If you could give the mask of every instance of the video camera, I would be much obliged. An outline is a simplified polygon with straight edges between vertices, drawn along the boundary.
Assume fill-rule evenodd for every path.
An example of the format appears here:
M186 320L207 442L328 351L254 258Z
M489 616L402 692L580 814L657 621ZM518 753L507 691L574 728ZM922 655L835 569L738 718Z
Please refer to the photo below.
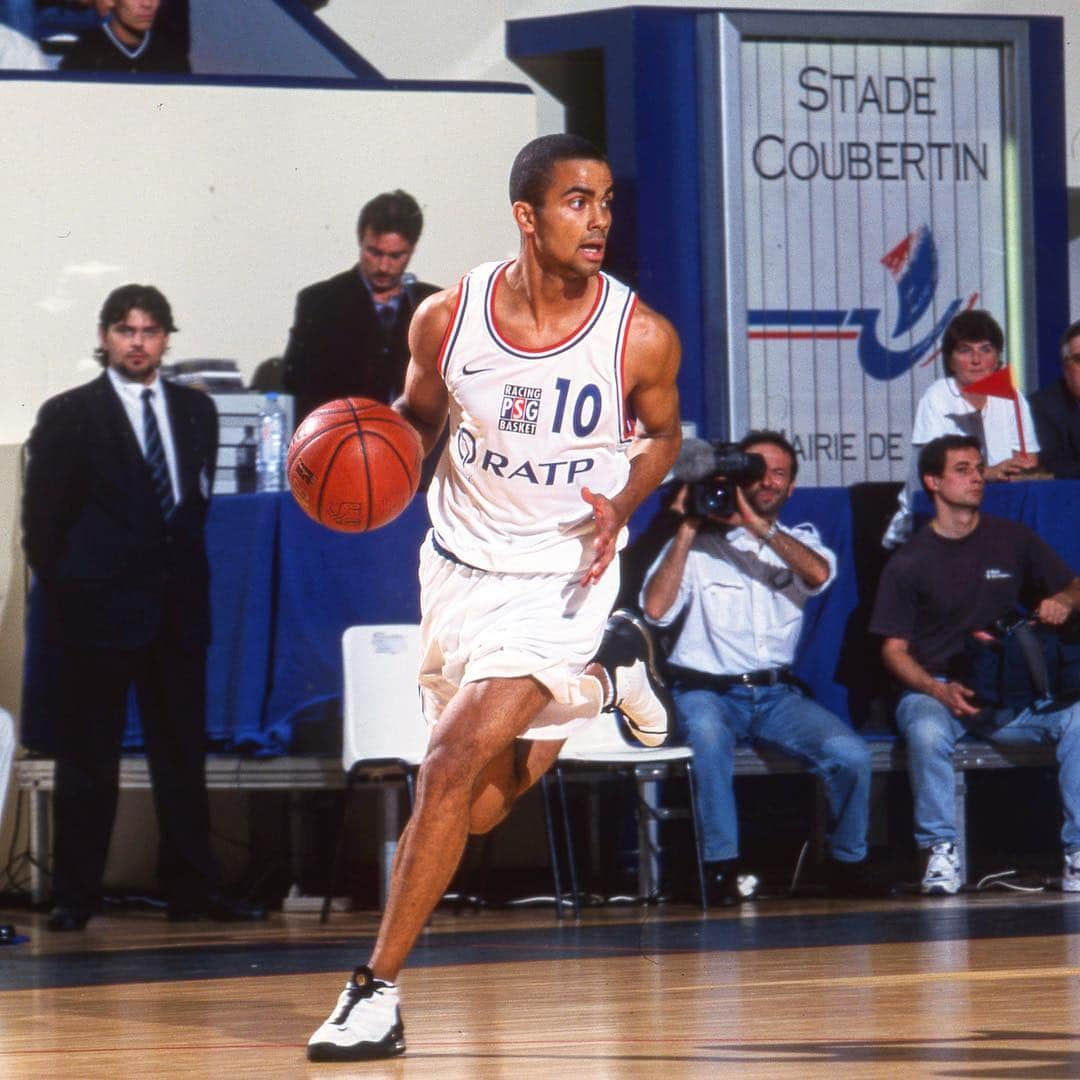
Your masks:
M728 517L738 510L734 492L736 486L744 486L762 478L766 469L765 460L760 454L743 451L734 443L696 439L686 439L672 471L674 479L690 484L687 513L693 516Z

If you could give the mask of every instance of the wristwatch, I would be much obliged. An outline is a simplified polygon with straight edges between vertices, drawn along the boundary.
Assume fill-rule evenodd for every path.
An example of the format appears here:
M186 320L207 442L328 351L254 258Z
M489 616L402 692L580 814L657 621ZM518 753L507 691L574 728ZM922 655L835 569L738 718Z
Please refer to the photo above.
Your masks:
M779 530L777 523L774 520L770 525L766 531L762 536L761 539L763 543L770 543Z

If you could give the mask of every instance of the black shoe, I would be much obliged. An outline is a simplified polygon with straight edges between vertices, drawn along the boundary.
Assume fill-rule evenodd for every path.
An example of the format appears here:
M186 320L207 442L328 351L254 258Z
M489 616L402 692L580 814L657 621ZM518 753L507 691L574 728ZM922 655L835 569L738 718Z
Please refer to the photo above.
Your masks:
M708 906L732 906L757 899L760 882L756 875L748 873L739 873L738 860L733 859L706 863L706 893Z
M613 689L613 697L604 711L619 710L633 736L646 747L659 747L666 741L673 711L667 689L658 671L656 652L651 632L644 620L629 610L619 609L609 617L600 646L594 659L607 673Z
M170 921L179 922L191 922L205 920L228 922L248 922L265 920L268 914L265 907L221 894L213 893L197 901L170 902L167 909L167 916Z
M46 925L49 930L61 932L80 931L84 929L92 913L89 909L82 907L57 904L49 913Z

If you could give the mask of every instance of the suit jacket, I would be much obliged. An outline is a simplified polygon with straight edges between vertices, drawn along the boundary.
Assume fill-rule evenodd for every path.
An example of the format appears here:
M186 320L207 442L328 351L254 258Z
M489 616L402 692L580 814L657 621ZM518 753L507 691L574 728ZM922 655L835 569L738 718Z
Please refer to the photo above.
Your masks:
M1040 390L1031 396L1029 400L1040 445L1040 462L1044 468L1058 478L1080 478L1080 404L1073 399L1062 378L1053 384Z
M298 294L294 321L285 354L283 385L296 397L296 423L323 402L347 396L363 396L388 404L402 392L409 357L408 327L417 306L427 296L439 290L435 285L413 281L405 285L395 324L388 335L381 325L369 292L355 266L340 274L305 288Z
M215 406L206 393L161 381L177 456L181 497L167 524L161 511L148 467L121 402L104 372L92 382L49 399L40 410L29 440L23 506L23 538L27 559L43 591L48 636L63 644L135 649L165 631L187 646L205 646L210 636L209 577L204 530L217 453L218 430Z

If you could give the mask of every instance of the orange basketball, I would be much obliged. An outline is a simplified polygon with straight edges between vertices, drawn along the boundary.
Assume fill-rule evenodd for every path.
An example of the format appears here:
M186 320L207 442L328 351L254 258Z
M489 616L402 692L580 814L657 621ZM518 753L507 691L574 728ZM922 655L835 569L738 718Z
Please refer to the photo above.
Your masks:
M296 501L310 517L331 529L344 532L365 532L390 522L405 509L418 488L423 454L420 440L414 429L393 409L373 400L356 397L327 402L308 415L295 431L288 450L286 468L290 488Z

